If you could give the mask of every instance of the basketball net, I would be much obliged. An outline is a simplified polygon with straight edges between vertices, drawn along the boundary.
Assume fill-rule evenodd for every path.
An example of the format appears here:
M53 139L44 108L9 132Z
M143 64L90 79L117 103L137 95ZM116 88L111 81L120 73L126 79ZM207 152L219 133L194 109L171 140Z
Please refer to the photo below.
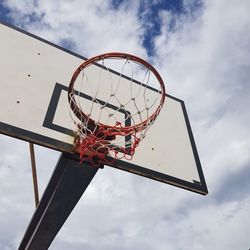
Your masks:
M88 161L93 165L98 166L106 163L111 164L116 160L124 159L131 160L139 144L145 137L147 133L159 114L164 103L165 97L165 89L164 84L158 72L147 62L135 56L129 54L112 52L100 55L92 58L82 63L75 71L70 82L68 95L71 117L75 125L75 143L74 150L80 154L81 161Z

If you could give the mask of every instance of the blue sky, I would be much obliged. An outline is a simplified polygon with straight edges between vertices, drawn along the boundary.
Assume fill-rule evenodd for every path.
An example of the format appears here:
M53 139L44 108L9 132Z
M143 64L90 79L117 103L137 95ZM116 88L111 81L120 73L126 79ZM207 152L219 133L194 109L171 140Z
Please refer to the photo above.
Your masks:
M250 181L250 138L249 134L250 118L249 104L250 96L249 80L250 76L250 21L249 12L250 4L248 0L232 1L224 0L142 1L103 1L99 0L49 1L10 0L0 2L0 20L12 24L87 57L108 51L120 50L140 56L153 62L165 80L168 93L185 101L210 194L205 197L107 167L98 174L53 243L50 249L144 249L148 250L155 249L230 250L250 248L250 215ZM16 249L34 210L33 192L31 183L30 162L26 143L0 135L0 249L9 250ZM59 153L40 147L36 148L40 193L44 190L58 157Z
M199 0L192 1L188 8L182 0L170 0L168 1L138 1L138 16L139 20L145 24L144 31L141 38L142 40L142 44L145 48L149 56L153 56L154 52L154 37L160 34L161 30L161 19L158 14L163 11L169 11L174 14L171 19L169 26L169 31L174 31L175 27L175 22L176 16L185 15L188 10L190 13L194 13L198 11L202 6L202 2ZM2 20L8 23L15 23L15 25L21 26L24 24L17 24L13 19L11 9L8 4L4 4L4 3L0 3L1 19ZM40 21L43 17L44 13L38 15L34 12L30 12L24 16L28 19L28 22L35 22ZM112 8L117 11L125 5L127 5L126 1L117 1L115 0L110 2L110 8ZM73 44L66 40L66 44L62 43L66 48L72 49L72 45ZM34 0L34 6L37 6L37 2Z

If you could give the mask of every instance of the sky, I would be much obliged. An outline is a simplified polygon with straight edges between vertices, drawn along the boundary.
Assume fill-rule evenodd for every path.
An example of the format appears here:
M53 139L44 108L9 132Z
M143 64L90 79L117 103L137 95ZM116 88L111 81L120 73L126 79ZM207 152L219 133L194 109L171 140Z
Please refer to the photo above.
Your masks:
M88 57L109 51L122 51L134 54L149 60L158 69L166 83L167 92L185 101L201 161L209 192L207 197L108 167L99 171L49 249L78 249L165 250L230 250L250 248L250 153L250 111L249 107L250 99L250 2L246 0L235 1L231 0L161 0L130 0L126 1L110 0L75 0L69 1L29 0L1 0L0 5L0 20L14 25L82 55ZM17 249L19 243L35 208L33 195L28 143L0 135L0 249L7 250ZM59 156L59 152L36 146L37 168L40 194L43 192Z

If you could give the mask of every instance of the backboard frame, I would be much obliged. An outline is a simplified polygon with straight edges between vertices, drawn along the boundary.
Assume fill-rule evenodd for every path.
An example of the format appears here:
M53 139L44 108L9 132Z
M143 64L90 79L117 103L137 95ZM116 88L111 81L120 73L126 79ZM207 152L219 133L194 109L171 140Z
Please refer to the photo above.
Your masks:
M179 178L137 165L130 162L129 163L122 160L117 160L112 162L112 167L119 169L152 179L201 194L206 195L208 192L199 157L187 112L183 101L168 94L165 96L179 103L181 106L186 125L187 130L192 149L193 154L197 169L199 178L199 181L195 180L192 182L183 180ZM30 142L53 149L59 151L73 154L73 145L55 139L20 128L14 126L0 121L0 133L9 136L29 142ZM67 88L59 82L55 82L55 86L53 94L51 98L43 124L44 127L48 127L52 129L57 130L61 133L72 135L72 131L59 125L53 123L55 111L58 103L57 99L63 91L67 91ZM28 32L8 24L2 23L1 24L24 34L49 45L66 53L83 60L86 60L86 58L78 54L68 50L46 40Z

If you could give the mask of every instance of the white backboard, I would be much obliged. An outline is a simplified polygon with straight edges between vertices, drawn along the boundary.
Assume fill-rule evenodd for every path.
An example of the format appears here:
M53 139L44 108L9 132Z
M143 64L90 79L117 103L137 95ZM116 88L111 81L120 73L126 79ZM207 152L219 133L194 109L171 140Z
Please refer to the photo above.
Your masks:
M72 74L85 58L24 31L4 24L0 24L1 45L0 50L1 57L0 62L0 104L1 108L0 119L0 133L64 152L72 153L74 137L72 132L74 125L70 117L67 96L68 87ZM183 101L167 94L165 103L159 117L148 132L146 137L140 144L132 160L117 160L111 166L121 169L202 194L207 194L207 189L200 162L187 114ZM81 93L81 98L85 98L85 93Z

